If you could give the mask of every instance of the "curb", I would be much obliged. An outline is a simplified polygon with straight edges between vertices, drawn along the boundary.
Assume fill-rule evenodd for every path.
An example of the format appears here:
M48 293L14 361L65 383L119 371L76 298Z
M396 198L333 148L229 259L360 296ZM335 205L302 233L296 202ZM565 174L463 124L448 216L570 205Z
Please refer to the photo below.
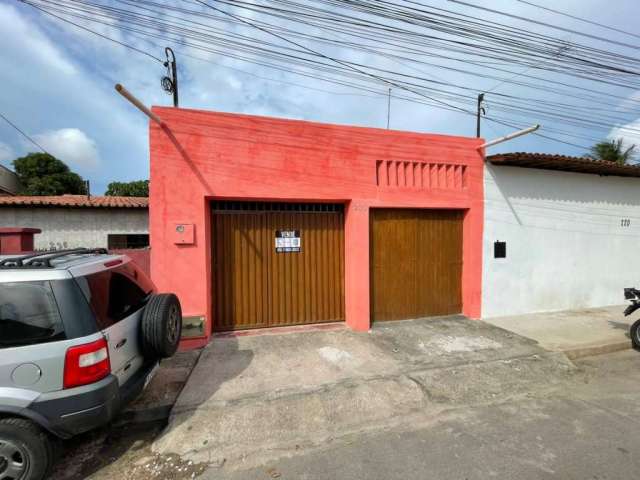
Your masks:
M561 351L571 360L574 360L586 357L606 354L626 350L632 348L631 341L628 340L623 342L618 342L601 345L573 348Z

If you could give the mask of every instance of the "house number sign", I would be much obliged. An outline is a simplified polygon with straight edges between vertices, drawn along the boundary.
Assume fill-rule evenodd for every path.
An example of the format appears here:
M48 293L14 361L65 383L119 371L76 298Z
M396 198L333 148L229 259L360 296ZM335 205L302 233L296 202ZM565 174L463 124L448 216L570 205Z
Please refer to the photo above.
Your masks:
M276 230L275 237L275 248L277 253L288 253L292 252L295 253L300 252L301 248L300 230Z

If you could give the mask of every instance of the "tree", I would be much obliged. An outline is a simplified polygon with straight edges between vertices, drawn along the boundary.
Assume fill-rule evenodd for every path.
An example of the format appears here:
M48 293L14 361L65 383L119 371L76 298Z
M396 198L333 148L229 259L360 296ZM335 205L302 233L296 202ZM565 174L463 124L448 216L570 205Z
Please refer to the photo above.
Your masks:
M65 163L49 154L45 153L30 153L23 157L17 158L12 163L21 185L19 195L34 195L38 196L47 195L80 194L86 194L86 187L83 179L77 174L71 171Z
M632 145L625 149L623 145L623 138L618 138L617 140L603 141L598 143L591 147L590 152L586 157L595 160L613 162L622 165L628 164L633 158L633 153L636 145Z
M149 180L138 180L140 181L122 182L112 182L108 184L106 194L108 196L144 197L148 197L149 193Z

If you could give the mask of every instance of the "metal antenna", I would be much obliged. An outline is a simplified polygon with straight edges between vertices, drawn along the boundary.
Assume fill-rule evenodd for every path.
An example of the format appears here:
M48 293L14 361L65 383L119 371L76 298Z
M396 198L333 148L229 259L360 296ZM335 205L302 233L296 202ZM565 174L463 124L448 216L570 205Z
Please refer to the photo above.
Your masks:
M482 93L478 95L477 104L477 114L476 137L480 138L481 134L481 130L480 126L481 116L486 114L486 111L482 104L484 100L484 93Z
M387 125L387 129L391 128L390 127L390 116L391 98L391 94L392 90L390 87L388 90L388 106Z
M173 51L170 47L165 47L165 54L167 59L164 63L164 65L167 69L167 75L163 76L161 80L161 87L169 94L173 94L173 99L174 107L179 107L178 98L178 84L177 67L175 55Z

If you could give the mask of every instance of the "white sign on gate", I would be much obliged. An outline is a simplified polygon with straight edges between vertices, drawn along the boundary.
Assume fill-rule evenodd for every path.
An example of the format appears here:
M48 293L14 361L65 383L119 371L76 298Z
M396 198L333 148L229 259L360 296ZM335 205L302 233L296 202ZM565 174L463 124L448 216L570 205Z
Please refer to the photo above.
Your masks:
M300 252L301 248L301 244L300 231L296 230L277 230L275 234L275 248L277 253L295 253Z

